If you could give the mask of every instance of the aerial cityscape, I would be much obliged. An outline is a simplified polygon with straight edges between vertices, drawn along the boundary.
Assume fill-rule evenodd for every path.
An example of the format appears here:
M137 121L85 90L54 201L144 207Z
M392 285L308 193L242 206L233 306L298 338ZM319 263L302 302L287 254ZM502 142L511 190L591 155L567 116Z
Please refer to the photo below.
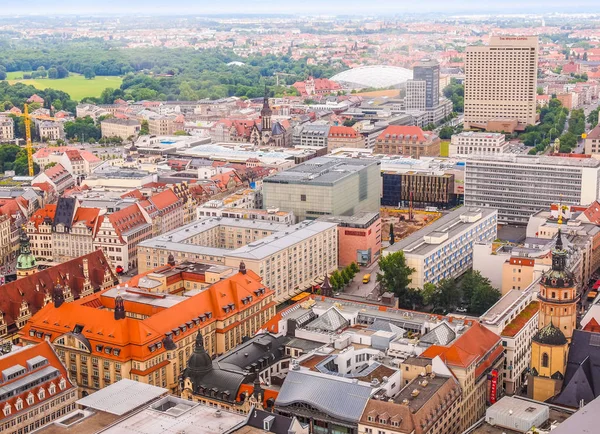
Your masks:
M592 434L600 428L600 3L585 1L474 2L315 1L271 3L264 0L166 3L154 1L31 0L25 5L12 2L0 10L0 433L157 434Z

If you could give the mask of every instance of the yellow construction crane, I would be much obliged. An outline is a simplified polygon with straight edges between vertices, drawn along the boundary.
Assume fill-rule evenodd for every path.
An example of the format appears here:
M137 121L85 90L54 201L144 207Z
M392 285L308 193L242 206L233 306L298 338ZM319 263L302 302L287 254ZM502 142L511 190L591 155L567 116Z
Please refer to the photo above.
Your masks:
M29 176L34 177L33 151L31 129L31 119L56 120L56 118L48 116L33 116L29 114L28 104L24 104L24 110L23 114L17 116L24 117L26 140L26 148L28 163L28 168Z

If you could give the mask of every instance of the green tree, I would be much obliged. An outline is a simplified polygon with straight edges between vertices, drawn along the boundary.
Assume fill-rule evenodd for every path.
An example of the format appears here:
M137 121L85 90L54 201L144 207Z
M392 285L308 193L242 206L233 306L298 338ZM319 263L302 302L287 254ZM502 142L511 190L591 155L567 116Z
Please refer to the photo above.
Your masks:
M0 70L0 81L5 80L7 78L7 74L5 70Z
M353 124L356 124L357 120L353 118L347 118L349 119L345 119L343 123L343 126L351 127L355 125Z
M390 254L381 256L379 260L379 268L380 270L377 274L377 281L380 285L382 290L393 292L399 299L401 303L408 291L408 287L412 281L410 276L416 270L406 265L406 260L403 251L398 251Z
M179 94L180 98L178 99L185 101L194 101L198 99L198 95L192 88L189 82L184 82L180 84L179 88L180 92Z
M51 79L58 79L58 72L57 68L53 67L48 70L48 78Z
M84 77L89 80L94 79L96 76L96 74L94 70L90 67L86 67L83 72Z
M175 131L174 134L176 136L189 136L189 135L186 131L182 130L177 130L179 131Z
M443 140L449 140L454 133L454 129L450 126L445 126L441 128L439 134L439 138Z
M443 279L438 282L437 287L437 294L433 303L434 307L434 311L444 311L444 313L454 310L455 308L459 306L462 300L462 292L460 287L459 287L454 279Z
M58 99L52 102L52 106L53 106L55 110L59 111L62 110L63 106L63 103L59 100Z
M67 77L69 76L69 72L66 68L61 65L60 65L56 67L58 76L57 77L58 79L62 79Z
M429 282L424 284L423 288L421 291L423 302L426 305L433 305L437 294L437 288L435 284Z
M342 269L341 273L340 273L345 286L349 284L352 279L352 271L350 270L346 267L347 268Z
M473 293L471 298L469 307L469 311L475 314L480 315L484 313L500 299L501 295L500 291L490 285L486 285L477 288Z
M149 133L149 125L147 120L142 120L141 122L140 135L148 135Z
M330 283L333 289L337 291L339 291L343 286L343 280L341 275L339 271L335 270L331 273L330 278Z
M355 275L356 274L360 272L360 268L356 262L352 262L349 266L349 268L350 266Z

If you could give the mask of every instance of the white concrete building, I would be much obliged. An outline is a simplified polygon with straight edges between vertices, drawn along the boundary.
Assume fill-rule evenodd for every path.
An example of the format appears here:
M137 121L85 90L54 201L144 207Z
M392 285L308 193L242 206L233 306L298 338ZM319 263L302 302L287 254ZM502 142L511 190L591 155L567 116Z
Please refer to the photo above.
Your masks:
M12 118L0 116L0 141L2 143L14 140L14 122Z
M465 191L464 202L466 206L498 209L499 222L526 224L532 214L540 210L546 210L559 199L564 203L579 205L590 204L598 198L600 186L600 161L590 158L536 156L522 155L491 155L489 156L474 156L466 159L465 176Z
M423 288L425 283L436 283L443 279L456 278L472 267L473 263L473 246L475 242L485 242L494 240L497 236L497 211L489 208L473 208L461 207L386 249L382 254L386 255L403 250L407 265L415 269L411 277L412 281L410 287L415 288Z
M474 155L489 154L499 154L507 152L510 146L505 139L505 135L500 133L496 133L476 132L470 131L457 134L452 135L449 150L449 156L476 154Z

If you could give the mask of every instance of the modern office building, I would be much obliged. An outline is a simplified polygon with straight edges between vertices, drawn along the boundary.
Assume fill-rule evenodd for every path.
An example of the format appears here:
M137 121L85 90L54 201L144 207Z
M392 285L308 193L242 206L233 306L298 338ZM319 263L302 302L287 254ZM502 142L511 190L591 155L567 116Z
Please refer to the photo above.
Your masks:
M166 264L172 254L177 261L188 261L236 267L243 260L246 267L261 276L265 285L276 291L275 297L277 301L286 300L314 284L315 279L337 269L338 253L337 224L319 221L307 221L294 225L281 224L272 222L231 218L206 218L138 244L138 269L141 273Z
M425 110L427 102L427 82L423 80L407 80L406 87L405 108L407 111L418 110Z
M475 242L483 242L495 240L497 236L497 210L488 208L473 208L462 207L440 218L431 224L389 247L382 253L386 255L403 250L408 266L415 269L411 276L410 288L423 288L425 283L436 283L443 279L456 278L472 267L473 261L473 246Z
M538 49L538 36L492 36L488 46L470 46L466 48L465 71L464 117L465 129L475 128L486 129L488 121L501 120L516 120L523 126L534 124L537 116L536 109Z
M296 215L299 221L318 218L323 215L340 215L349 216L361 211L370 212L378 212L380 205L381 184L380 175L380 162L372 160L318 157L277 174L263 180L264 208L276 208L291 211Z
M475 156L466 160L465 177L465 206L498 209L498 221L506 223L527 224L530 216L540 210L548 210L558 199L563 203L579 205L591 204L597 199L600 186L600 161L592 158L535 156L523 155L496 155L492 156Z
M435 107L439 104L440 98L440 90L439 86L440 80L440 65L436 60L430 59L423 59L413 66L413 80L421 81L425 81L425 108L431 108Z
M504 153L508 150L510 146L505 139L505 134L498 133L476 132L470 131L452 135L449 150L449 156L459 155L486 154L499 154Z
M394 207L403 206L407 206L412 198L413 206L420 207L434 206L440 208L448 208L456 205L458 200L458 196L455 192L455 178L454 174L437 171L408 171L403 173L398 171L383 171L382 178L383 191L381 201L381 205Z

